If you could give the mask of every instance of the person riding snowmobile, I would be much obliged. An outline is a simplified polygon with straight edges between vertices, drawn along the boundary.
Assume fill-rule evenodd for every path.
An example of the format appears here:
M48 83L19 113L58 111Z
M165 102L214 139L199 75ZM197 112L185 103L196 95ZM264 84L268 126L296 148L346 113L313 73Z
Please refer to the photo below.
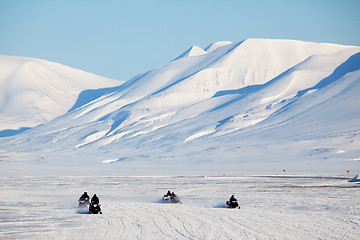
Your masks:
M79 203L78 207L84 207L88 205L89 205L89 201L90 197L88 196L87 192L84 192L81 197L80 197L78 201Z
M89 207L89 214L102 214L99 202L99 198L98 198L95 193L91 200L91 203Z
M169 201L171 198L171 194L170 190L163 196L162 200L165 201Z
M79 200L83 200L90 199L90 198L87 193L88 192L84 192L80 198L79 199Z
M97 194L94 194L91 200L91 204L99 204L99 198L95 195Z
M173 203L179 203L180 201L180 200L174 192L172 192L170 198L170 202Z
M236 198L235 198L233 194L227 202L226 204L230 207L228 208L239 208L239 205Z

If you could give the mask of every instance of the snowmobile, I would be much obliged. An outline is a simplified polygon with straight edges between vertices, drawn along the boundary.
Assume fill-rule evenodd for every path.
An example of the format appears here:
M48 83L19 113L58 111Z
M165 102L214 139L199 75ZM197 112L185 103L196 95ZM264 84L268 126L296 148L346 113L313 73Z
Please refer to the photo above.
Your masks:
M228 207L228 208L232 209L232 208L236 209L234 208L239 209L240 209L240 207L237 201L230 201L230 200L226 202L226 204Z
M89 198L81 198L77 201L79 202L78 207L79 208L84 208L89 206L90 202L89 203Z
M100 204L96 203L91 203L89 207L89 214L102 214L100 206Z
M162 200L166 202L175 203L180 203L180 200L174 193L170 195L167 194L163 196Z
M170 201L170 196L166 195L164 195L162 199L164 201Z
M180 199L175 195L176 196L170 196L170 203L180 203Z

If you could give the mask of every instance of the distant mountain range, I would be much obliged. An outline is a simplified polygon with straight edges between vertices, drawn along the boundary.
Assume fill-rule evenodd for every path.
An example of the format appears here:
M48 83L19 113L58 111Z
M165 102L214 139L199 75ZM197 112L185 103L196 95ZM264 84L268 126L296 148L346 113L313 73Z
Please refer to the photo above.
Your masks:
M143 174L148 172L223 173L243 173L266 172L272 173L285 169L295 172L343 172L347 169L360 170L360 47L289 40L249 39L237 43L225 42L214 43L204 50L195 45L166 65L152 70L116 86L114 81L102 78L52 63L18 58L15 66L0 76L8 82L20 81L10 87L2 88L2 104L1 112L19 120L1 129L9 129L15 126L33 127L36 121L29 125L20 124L28 121L30 114L23 114L24 102L40 102L35 106L46 111L37 110L32 112L37 120L56 118L12 137L0 139L0 150L4 153L0 159L6 160L13 159L20 162L24 154L35 163L40 159L50 166L61 166L67 169L71 166L78 169L88 166L122 172L131 171ZM0 65L8 64L12 58L2 56ZM7 96L17 96L12 105L7 103ZM33 93L21 94L34 85L43 87L33 88ZM81 92L86 88L100 88ZM41 76L41 83L35 76Z

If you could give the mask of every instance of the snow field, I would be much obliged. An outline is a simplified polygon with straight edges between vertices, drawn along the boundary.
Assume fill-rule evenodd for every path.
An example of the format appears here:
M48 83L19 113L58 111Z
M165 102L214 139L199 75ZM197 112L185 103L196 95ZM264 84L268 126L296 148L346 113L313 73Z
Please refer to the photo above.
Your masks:
M1 178L0 192L2 196L0 216L0 239L74 239L80 236L85 239L356 239L360 228L359 185L348 183L346 178L284 178L287 176L269 177L96 177L33 177ZM90 197L95 193L99 196L103 213L102 215L88 215L86 211L77 209L77 200L83 191L88 191ZM161 203L161 198L168 190L173 191L181 198L182 204ZM226 209L224 202L234 193L241 205L241 209Z

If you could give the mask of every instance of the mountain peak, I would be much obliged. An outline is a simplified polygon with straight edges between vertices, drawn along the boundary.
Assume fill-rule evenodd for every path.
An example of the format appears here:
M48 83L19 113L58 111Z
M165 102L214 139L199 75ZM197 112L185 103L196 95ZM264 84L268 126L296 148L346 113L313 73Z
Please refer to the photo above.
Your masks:
M35 58L6 56L0 55L0 64L1 68L0 73L0 135L2 130L12 130L32 127L50 120L58 116L66 113L74 103L81 92L88 89L94 89L117 86L124 82L110 79L76 69L57 63Z
M205 49L206 52L211 52L217 49L217 48L225 46L230 44L233 42L227 41L218 41L220 42L215 42L211 44L207 47Z
M195 45L192 46L183 53L173 60L173 61L177 60L181 58L195 56L199 56L207 53L206 52L206 51L199 47Z

